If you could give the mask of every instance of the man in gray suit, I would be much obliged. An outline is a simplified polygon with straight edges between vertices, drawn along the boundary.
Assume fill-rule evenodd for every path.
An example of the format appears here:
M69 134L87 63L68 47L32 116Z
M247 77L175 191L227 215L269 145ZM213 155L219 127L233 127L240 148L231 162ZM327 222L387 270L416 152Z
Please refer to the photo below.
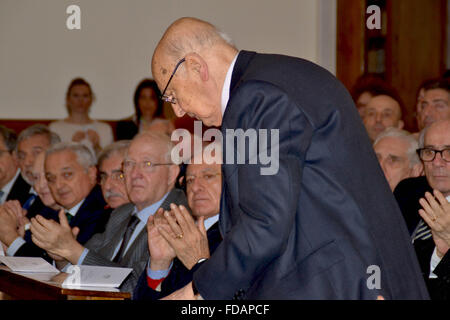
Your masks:
M104 232L93 236L84 247L77 242L68 228L63 228L67 221L63 221L61 229L56 226L52 232L38 232L32 236L38 239L37 244L54 256L59 256L59 267L67 263L75 264L133 268L131 275L125 280L121 287L122 291L132 292L140 275L144 269L149 258L147 240L147 228L145 228L148 218L156 212L159 207L168 210L171 203L188 206L183 191L173 188L180 169L171 162L170 155L173 145L168 136L157 133L149 132L138 135L133 139L125 156L123 163L124 182L131 202L123 205L114 210Z

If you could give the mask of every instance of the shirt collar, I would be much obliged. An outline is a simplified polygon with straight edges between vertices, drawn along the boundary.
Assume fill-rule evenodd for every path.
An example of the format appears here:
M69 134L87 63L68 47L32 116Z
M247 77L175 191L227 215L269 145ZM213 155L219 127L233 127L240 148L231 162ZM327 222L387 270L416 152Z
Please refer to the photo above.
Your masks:
M210 230L208 229L217 222L219 218L219 214L217 214L213 216L204 220L204 225L206 230Z
M450 202L450 195L446 197L446 199L449 203Z
M17 169L17 170L14 177L1 189L4 193L3 196L6 200L6 198L11 190L20 173L20 169Z
M238 53L237 53L229 67L226 75L222 91L221 100L221 104L222 116L224 115L229 98L231 82L234 66L238 56Z
M136 206L135 207L133 213L137 215L137 216L141 222L147 223L148 218L155 213L162 204L170 192L169 190L158 202L157 202L145 208L138 212Z
M82 200L77 204L73 207L65 211L71 214L69 215L75 216L83 203L85 199Z

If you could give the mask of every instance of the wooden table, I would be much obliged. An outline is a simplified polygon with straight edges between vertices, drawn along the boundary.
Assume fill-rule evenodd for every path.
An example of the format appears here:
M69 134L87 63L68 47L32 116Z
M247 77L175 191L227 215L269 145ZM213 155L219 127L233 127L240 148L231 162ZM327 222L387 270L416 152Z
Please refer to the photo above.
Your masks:
M131 293L105 289L103 290L93 290L89 288L84 289L74 289L64 288L62 284L64 280L68 275L67 273L26 273L12 272L7 266L0 266L0 298L4 300L125 300L131 298Z

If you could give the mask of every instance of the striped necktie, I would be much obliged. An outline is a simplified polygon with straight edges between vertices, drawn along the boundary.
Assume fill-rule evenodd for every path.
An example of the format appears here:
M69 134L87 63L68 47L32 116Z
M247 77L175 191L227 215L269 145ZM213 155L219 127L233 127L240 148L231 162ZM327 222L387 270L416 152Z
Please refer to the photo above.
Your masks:
M425 223L423 219L421 219L413 233L411 237L413 243L417 240L424 240L428 239L433 236L432 235L431 230L427 224Z

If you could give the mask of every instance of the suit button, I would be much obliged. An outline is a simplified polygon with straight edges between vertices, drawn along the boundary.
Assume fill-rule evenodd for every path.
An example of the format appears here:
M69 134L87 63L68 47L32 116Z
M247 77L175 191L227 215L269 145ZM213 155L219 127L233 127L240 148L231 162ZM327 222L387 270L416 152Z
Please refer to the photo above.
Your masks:
M243 300L244 296L245 293L243 289L239 289L234 295L233 300Z

